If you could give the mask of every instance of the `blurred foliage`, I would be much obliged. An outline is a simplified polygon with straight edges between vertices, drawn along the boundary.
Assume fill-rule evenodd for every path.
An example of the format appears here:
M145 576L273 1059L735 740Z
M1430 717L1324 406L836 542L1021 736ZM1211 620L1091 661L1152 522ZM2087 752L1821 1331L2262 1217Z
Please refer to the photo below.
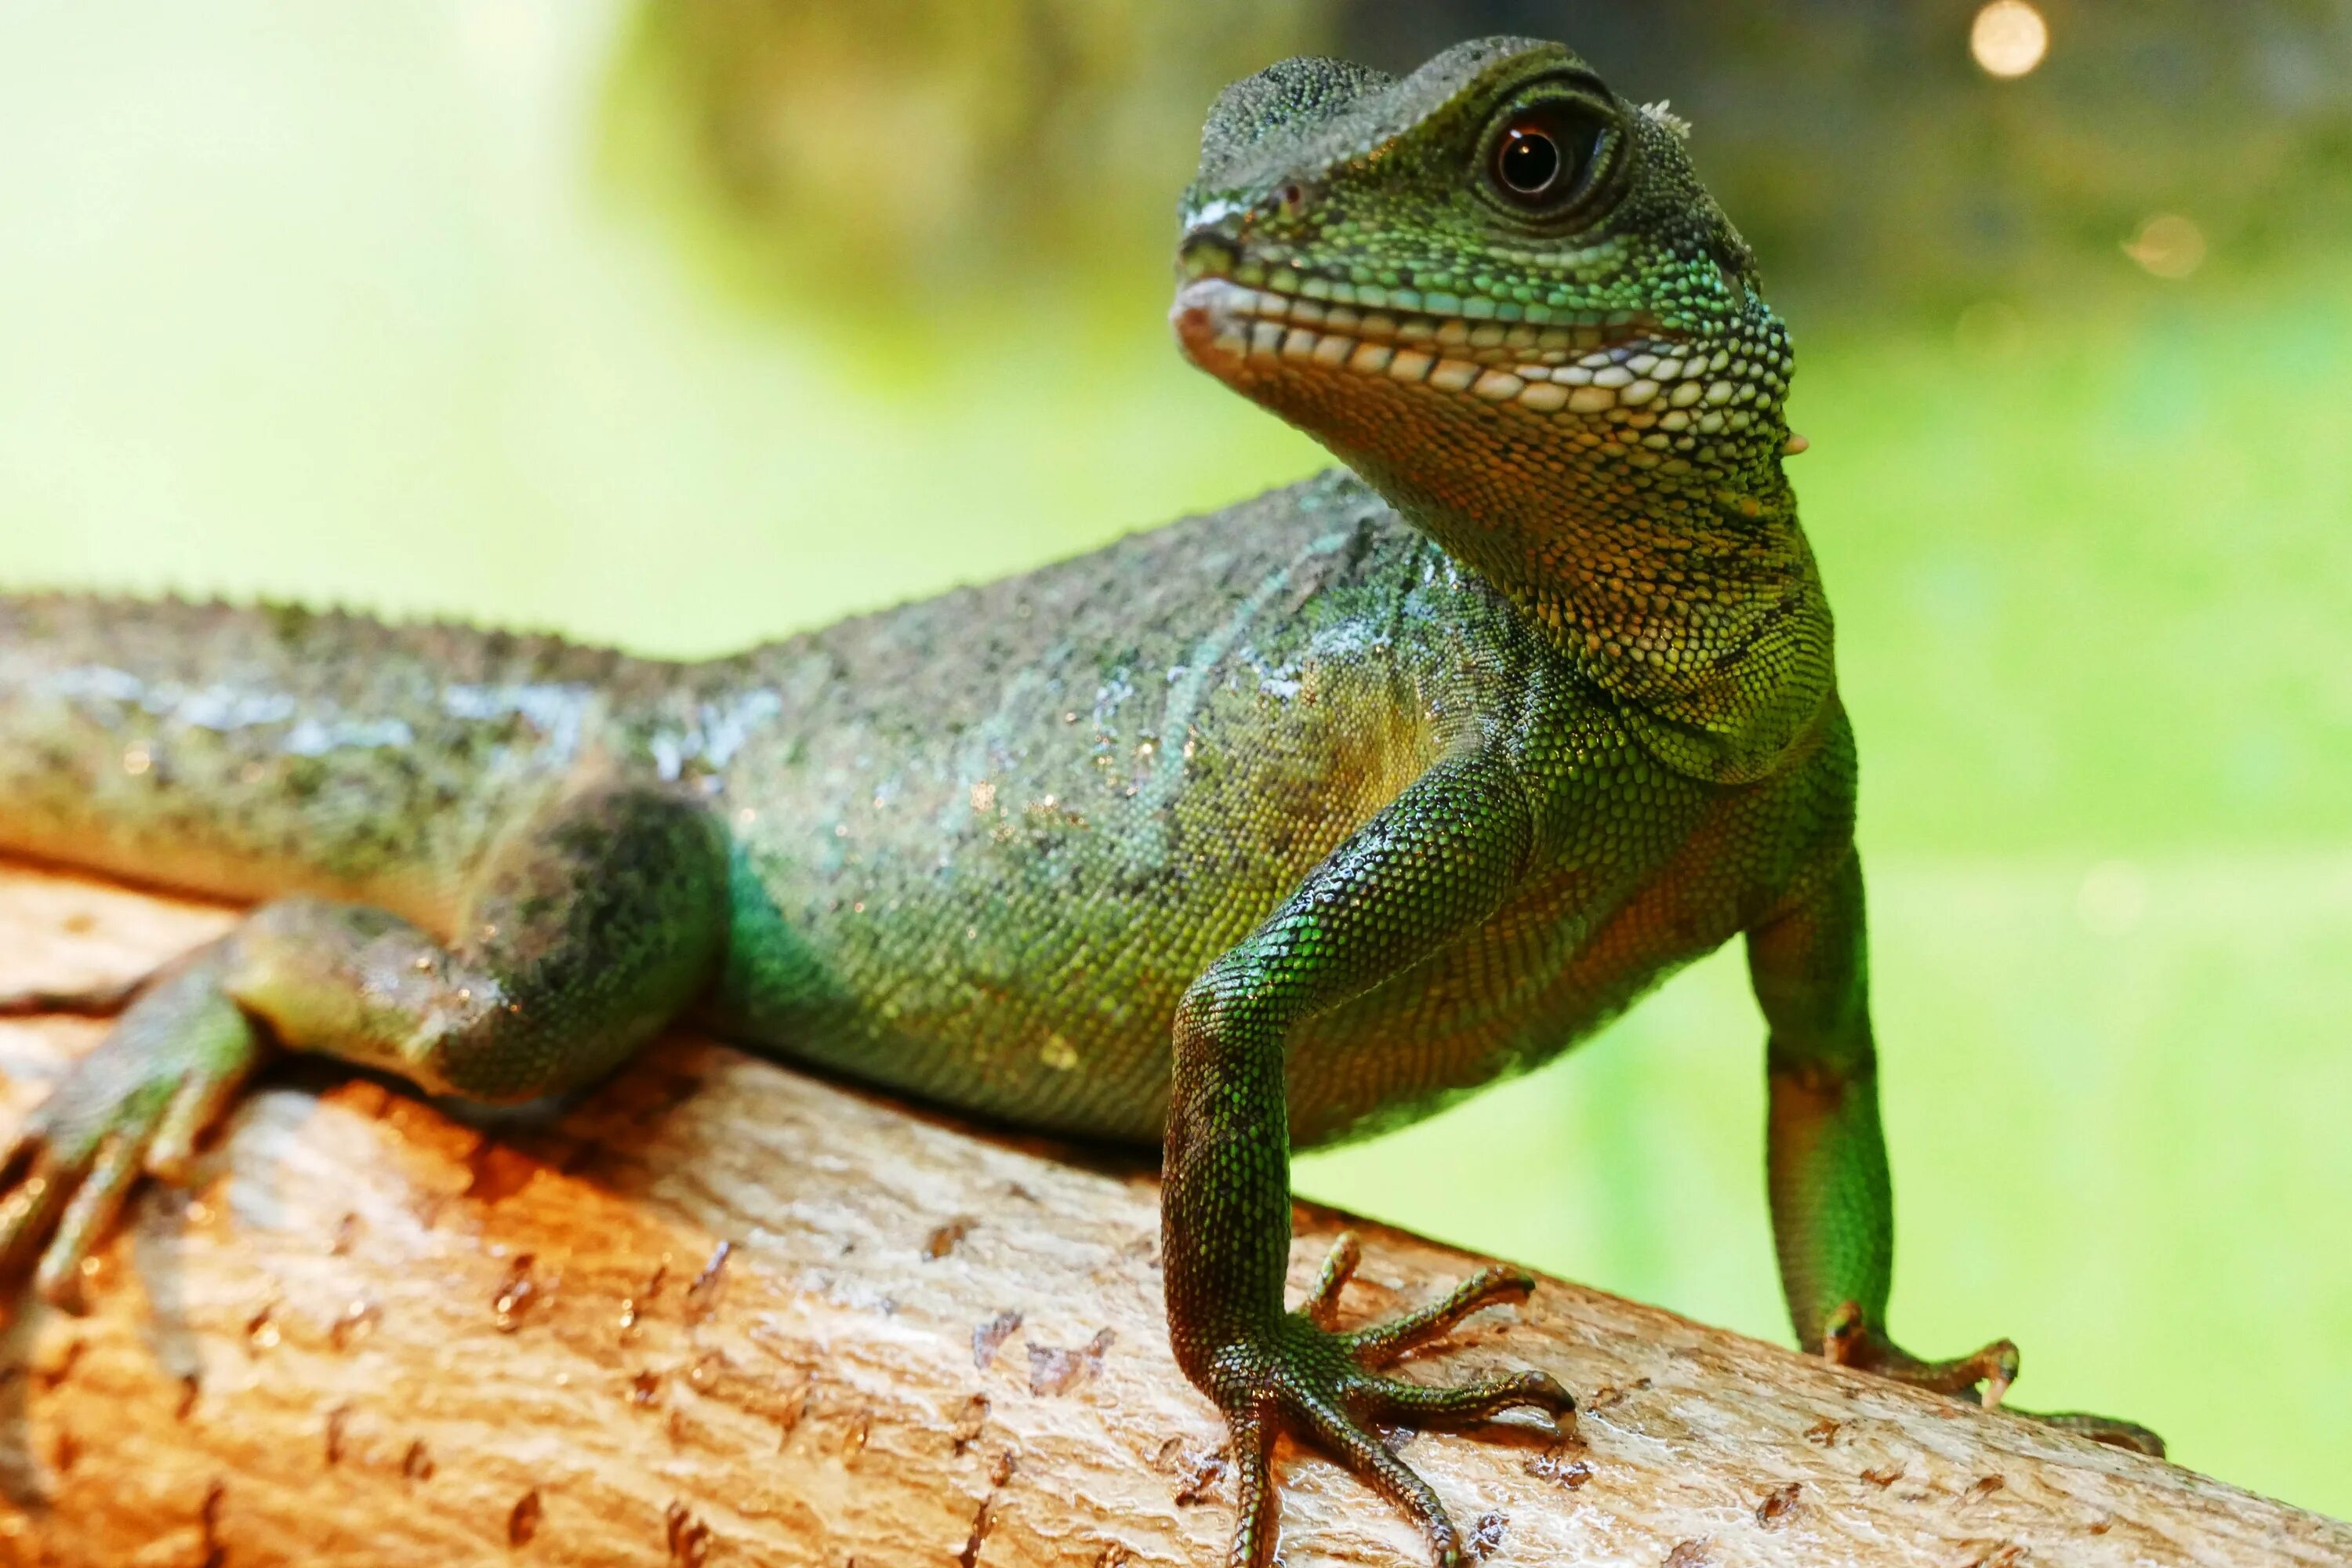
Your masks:
M1440 5L1357 0L1347 19L1351 39L1373 63L1402 68L1460 36L1488 31L1563 36L1633 97L1670 99L1697 126L1696 152L1709 183L1760 249L1775 295L1792 309L1956 308L1989 295L2063 298L2094 290L2153 214L2181 213L2203 230L2216 257L2242 272L2294 251L2341 245L2352 218L2352 5L2344 0L2036 0L2053 36L2047 61L2021 80L1993 80L1970 59L1967 43L1978 0L1763 0L1733 7L1704 0L1465 0Z
M629 189L685 195L665 205L706 241L699 252L740 285L789 297L856 284L840 301L855 310L937 311L1011 282L1047 287L1100 275L1106 247L1124 263L1137 247L1163 250L1178 189L1188 176L1203 109L1224 82L1316 43L1325 5L1311 0L1185 0L1177 5L1114 0L868 0L850 6L794 0L653 0L637 9L619 49L610 90L606 158Z
M2042 1L2055 40L2046 65L2020 81L1991 80L1965 47L1976 0L1192 0L1175 5L1124 0L889 0L847 7L786 0L650 0L638 10L614 79L609 152L629 186L709 197L670 209L713 243L698 248L757 294L858 281L857 298L918 308L995 285L1094 276L1104 252L1162 247L1201 113L1222 83L1289 52L1339 52L1400 72L1462 37L1507 31L1564 38L1636 99L1669 99L1698 125L1702 169L1763 254L1778 297L1800 312L1907 305L1948 310L1988 297L2060 297L2095 288L2152 216L2186 217L2224 267L2253 268L2284 252L2341 243L2352 224L2352 0Z

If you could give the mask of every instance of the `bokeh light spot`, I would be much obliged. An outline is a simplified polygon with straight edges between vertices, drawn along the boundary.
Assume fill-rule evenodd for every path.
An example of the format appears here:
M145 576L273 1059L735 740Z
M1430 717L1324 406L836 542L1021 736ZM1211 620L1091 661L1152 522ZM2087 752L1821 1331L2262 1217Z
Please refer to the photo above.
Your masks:
M2047 54L2050 39L2047 23L2036 6L2025 0L1992 0L1978 12L1971 29L1970 48L1976 62L1991 76L2006 79L2020 78L2037 68Z
M2159 214L2147 219L2137 235L2124 245L2124 252L2153 276L2168 280L2183 280L2197 272L2206 259L2210 249L2203 229L2192 220L2178 214Z

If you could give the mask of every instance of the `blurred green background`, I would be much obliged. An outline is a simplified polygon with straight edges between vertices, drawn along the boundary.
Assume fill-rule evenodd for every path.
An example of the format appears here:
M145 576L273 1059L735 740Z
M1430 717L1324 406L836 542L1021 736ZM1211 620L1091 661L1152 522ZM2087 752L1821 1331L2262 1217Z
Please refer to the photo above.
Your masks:
M18 0L0 11L0 583L273 595L546 626L665 654L716 651L967 580L1021 569L1319 467L1315 448L1177 363L1163 329L1171 207L1216 86L1283 53L1326 48L1399 69L1461 36L1520 29L1574 42L1632 95L1672 99L1801 343L1794 421L1816 444L1794 471L1841 619L1843 678L1862 740L1884 1085L1901 1213L1895 1326L1916 1350L1949 1354L2005 1332L2025 1347L2024 1405L2106 1410L2157 1426L2185 1463L2315 1508L2352 1507L2352 2L2042 4L1982 21L1968 3L1572 4L1067 0L498 0L297 8L254 0ZM1305 1192L1763 1336L1785 1337L1763 1205L1760 1027L1728 952L1560 1064L1400 1136L1301 1162Z

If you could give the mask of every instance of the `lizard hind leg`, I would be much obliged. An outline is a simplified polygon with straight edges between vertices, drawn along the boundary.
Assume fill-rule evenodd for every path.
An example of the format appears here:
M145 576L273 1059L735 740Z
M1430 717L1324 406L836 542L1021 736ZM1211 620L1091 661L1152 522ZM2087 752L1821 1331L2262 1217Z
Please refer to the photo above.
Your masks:
M616 1066L691 1002L715 965L726 931L726 850L718 826L700 806L664 788L606 783L568 792L524 819L495 844L472 877L449 942L383 909L298 896L262 905L226 936L170 965L136 994L101 1043L70 1069L29 1117L0 1169L0 1278L14 1277L37 1254L36 1289L55 1303L74 1305L85 1258L102 1241L139 1174L184 1179L199 1137L225 1114L272 1047L322 1054L391 1072L428 1091L487 1101L522 1101L588 1082Z

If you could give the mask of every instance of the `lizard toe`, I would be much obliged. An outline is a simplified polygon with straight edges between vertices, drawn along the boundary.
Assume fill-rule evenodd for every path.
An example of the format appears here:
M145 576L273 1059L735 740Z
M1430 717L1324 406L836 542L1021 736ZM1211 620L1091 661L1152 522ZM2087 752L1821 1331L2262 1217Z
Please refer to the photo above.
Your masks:
M1349 1391L1349 1406L1362 1418L1380 1424L1421 1426L1461 1426L1486 1421L1504 1411L1517 1408L1539 1408L1550 1417L1559 1436L1574 1435L1578 1405L1567 1389L1548 1373L1531 1370L1452 1386L1429 1385L1387 1376L1367 1376Z
M1824 1333L1821 1352L1828 1361L1927 1390L1996 1407L2019 1374L2021 1360L2017 1345L2008 1338L1993 1341L1967 1355L1942 1361L1926 1361L1908 1352L1867 1321L1859 1305L1847 1301L1832 1315Z
M2011 1409L2010 1414L2084 1437L2105 1446L2162 1458L2167 1458L2167 1447L2162 1437L2146 1426L2116 1418L2079 1412L2039 1413Z
M1545 1410L1558 1430L1572 1432L1577 1405L1569 1391L1547 1373L1528 1371L1450 1387L1418 1384L1374 1370L1446 1331L1470 1312L1493 1301L1524 1299L1534 1281L1525 1271L1503 1268L1485 1269L1434 1303L1384 1323L1346 1332L1331 1326L1338 1297L1360 1254L1353 1236L1342 1237L1307 1302L1265 1332L1217 1355L1208 1386L1228 1418L1240 1511L1230 1562L1234 1568L1265 1568L1273 1551L1279 1491L1270 1463L1274 1438L1286 1431L1322 1448L1415 1522L1428 1544L1432 1562L1447 1568L1462 1562L1462 1538L1438 1497L1375 1430L1376 1426L1462 1426L1520 1406Z
M1912 1355L1868 1323L1859 1305L1848 1301L1830 1316L1821 1349L1829 1361L1990 1408L1998 1407L2020 1373L2021 1358L2017 1345L2009 1339L1995 1340L1969 1355L1944 1361L1927 1361ZM2084 1413L2040 1414L2010 1406L2007 1413L2108 1446L2163 1458L2167 1448L2160 1436L2136 1423Z

